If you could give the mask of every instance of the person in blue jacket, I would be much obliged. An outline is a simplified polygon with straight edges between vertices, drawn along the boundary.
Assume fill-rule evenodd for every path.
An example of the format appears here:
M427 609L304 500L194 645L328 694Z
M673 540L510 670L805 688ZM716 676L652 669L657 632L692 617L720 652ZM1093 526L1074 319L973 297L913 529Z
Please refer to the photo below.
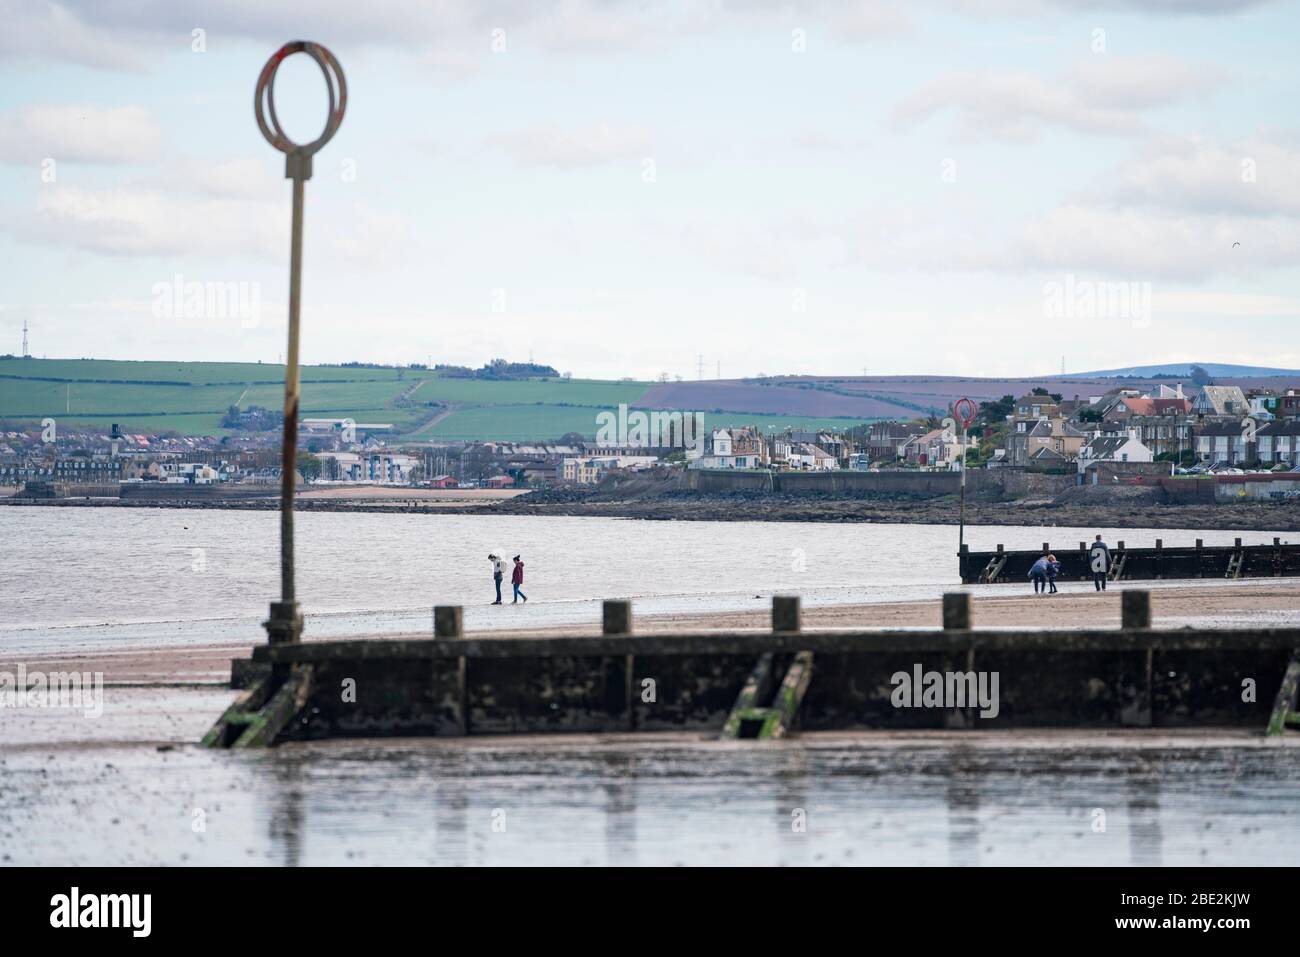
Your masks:
M1030 568L1028 576L1033 583L1035 594L1046 593L1048 584L1048 570L1049 566L1048 557L1045 555L1039 558Z

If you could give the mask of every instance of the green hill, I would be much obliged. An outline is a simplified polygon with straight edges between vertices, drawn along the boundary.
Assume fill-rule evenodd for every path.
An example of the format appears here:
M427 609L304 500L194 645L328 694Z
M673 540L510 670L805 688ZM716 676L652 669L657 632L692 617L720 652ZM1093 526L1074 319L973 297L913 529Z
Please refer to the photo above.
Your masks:
M543 378L516 380L445 378L427 370L367 367L307 366L301 369L302 391L301 414L305 417L349 417L358 421L394 423L402 437L417 441L493 439L518 440L554 439L570 431L594 437L598 412L616 409L621 402L635 408L651 382ZM184 435L223 435L221 421L230 406L282 408L284 366L258 363L187 362L138 362L113 360L8 358L0 360L0 421L32 423L51 416L65 425L107 428L114 422L129 432L156 433L174 431ZM791 426L845 428L858 423L859 419L753 414L740 411L707 413L709 427L746 424L775 429Z

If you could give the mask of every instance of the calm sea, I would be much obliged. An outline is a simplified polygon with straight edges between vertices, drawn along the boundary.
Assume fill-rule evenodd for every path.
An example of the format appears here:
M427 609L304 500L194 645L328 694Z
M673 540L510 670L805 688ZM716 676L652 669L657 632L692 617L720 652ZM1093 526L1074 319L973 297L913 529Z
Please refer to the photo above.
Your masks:
M463 604L467 630L598 622L600 599L631 598L637 614L744 610L769 601L772 593L799 593L807 606L936 597L957 584L955 527L932 525L649 521L578 517L427 515L337 512L297 516L298 595L307 613L306 634L317 637L428 631L434 604ZM0 641L12 653L103 643L139 645L260 639L269 601L278 595L278 516L272 512L122 508L5 507L0 511L5 557L0 565L5 605ZM1274 532L1012 527L967 529L971 548L1037 548L1046 539L1056 548L1075 548L1095 533L1136 546L1193 542L1270 541ZM525 558L527 605L495 607L488 552Z

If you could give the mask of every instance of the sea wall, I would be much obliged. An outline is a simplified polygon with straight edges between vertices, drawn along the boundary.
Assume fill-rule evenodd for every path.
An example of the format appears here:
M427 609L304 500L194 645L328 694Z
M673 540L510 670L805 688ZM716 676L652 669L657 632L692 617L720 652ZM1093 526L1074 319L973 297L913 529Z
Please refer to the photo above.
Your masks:
M279 486L274 484L224 484L200 485L185 483L152 483L126 484L121 485L121 498L125 500L146 501L210 501L215 502L261 498L276 498L279 494Z
M950 471L898 470L886 471L829 470L825 471L785 471L700 469L687 471L687 486L703 493L721 493L737 491L764 491L789 494L870 494L927 497L935 497L958 494L961 473ZM1049 498L1076 484L1077 478L1072 474L1059 475L1015 469L972 469L967 475L967 494L983 498Z

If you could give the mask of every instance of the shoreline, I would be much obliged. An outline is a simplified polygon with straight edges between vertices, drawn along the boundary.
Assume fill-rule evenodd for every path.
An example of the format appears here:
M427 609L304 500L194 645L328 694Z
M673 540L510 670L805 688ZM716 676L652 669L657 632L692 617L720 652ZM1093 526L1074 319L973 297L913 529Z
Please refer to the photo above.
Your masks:
M807 522L838 523L958 525L960 512L958 502L946 498L905 500L882 498L828 498L787 495L747 496L678 496L633 500L528 501L528 494L484 504L483 499L443 499L419 501L417 496L399 496L385 503L361 498L297 498L294 511L416 515L439 514L617 518L656 521ZM1300 508L1294 503L1251 502L1238 504L1170 505L1141 502L1062 504L1047 500L1022 500L998 503L968 502L965 509L966 526L1117 527L1261 531L1300 531ZM0 498L0 504L17 507L202 509L278 511L277 499L154 501L105 498L57 499L20 499Z
M28 670L103 672L106 686L228 686L232 658L246 658L265 636L255 633L246 639L165 648L137 646L73 653L67 651L27 653L20 658L0 655L0 670L14 670L20 660ZM1300 624L1300 578L1258 578L1231 584L1169 583L1150 589L1154 627L1167 629L1207 622L1226 629ZM972 592L974 629L990 627L1060 629L1083 627L1119 628L1121 587L1098 594L1086 583L1064 583L1058 595L1036 596L1017 585L980 586ZM941 603L932 599L804 607L801 616L804 630L941 628ZM763 631L770 627L770 602L765 602L748 611L650 614L635 617L634 633L648 635L682 632ZM481 639L599 635L600 625L594 618L590 623L474 631L466 636ZM430 638L428 632L375 635L361 634L326 640Z

